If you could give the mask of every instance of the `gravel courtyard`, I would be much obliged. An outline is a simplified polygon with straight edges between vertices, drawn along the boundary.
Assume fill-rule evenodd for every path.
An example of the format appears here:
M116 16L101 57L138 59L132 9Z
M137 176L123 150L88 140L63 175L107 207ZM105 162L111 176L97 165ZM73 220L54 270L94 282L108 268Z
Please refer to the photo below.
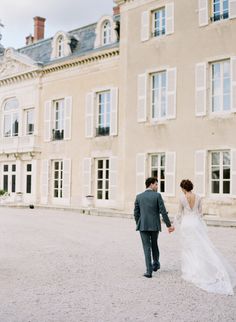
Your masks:
M161 270L154 274L153 279L146 279L141 275L145 272L143 251L139 234L135 230L134 221L129 219L80 215L76 212L39 209L17 209L0 207L0 322L89 322L140 321L144 322L154 321L158 322L175 321L183 322L236 321L236 296L225 296L206 293L183 281L180 275L180 252L179 233L168 234L165 225L159 239L161 255ZM209 227L209 235L217 247L236 269L236 228Z

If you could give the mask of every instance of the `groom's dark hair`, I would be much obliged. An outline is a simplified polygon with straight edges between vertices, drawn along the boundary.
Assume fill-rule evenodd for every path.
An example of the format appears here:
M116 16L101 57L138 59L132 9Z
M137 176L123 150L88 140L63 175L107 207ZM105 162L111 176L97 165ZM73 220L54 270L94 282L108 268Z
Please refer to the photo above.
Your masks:
M154 182L158 182L157 178L155 177L150 177L148 178L147 178L145 182L146 187L147 189L150 185L156 183Z

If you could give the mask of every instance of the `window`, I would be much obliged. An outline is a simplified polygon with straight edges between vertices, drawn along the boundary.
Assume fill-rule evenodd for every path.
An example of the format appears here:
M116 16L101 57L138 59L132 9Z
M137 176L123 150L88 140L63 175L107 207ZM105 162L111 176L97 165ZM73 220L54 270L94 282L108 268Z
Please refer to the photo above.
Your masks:
M17 99L13 98L12 98L8 100L7 100L4 106L4 111L3 115L4 121L4 135L5 137L18 136L19 118L19 105Z
M226 60L224 61L212 63L212 97L212 112L215 112L230 111L231 107L230 97L231 95L231 86L230 65L230 60Z
M231 172L230 167L231 169L230 151L213 151L210 155L210 181L211 193L221 195L230 194L230 186Z
M111 25L109 21L105 21L105 22L102 29L102 36L103 34L102 41L103 45L106 45L111 43Z
M3 167L3 190L7 192L14 193L16 192L16 164L4 164Z
M165 8L161 8L153 12L153 16L152 14L153 20L153 34L151 34L155 37L163 35L166 33L166 15Z
M109 159L98 159L96 163L97 167L96 166L96 171L97 199L102 200L109 200Z
M54 161L53 164L53 197L56 198L62 198L63 196L63 161Z
M58 57L62 57L64 56L64 52L63 37L61 36L59 36L57 42L57 47L58 47L57 49L58 53Z
M166 162L165 157L165 153L161 153L157 154L154 154L150 156L150 176L155 177L157 178L158 182L158 191L161 192L165 192L165 164Z
M31 194L32 190L32 164L26 164L26 192L27 194Z
M26 111L26 135L32 135L34 132L34 109L30 109Z
M212 11L213 15L211 18L212 21L217 21L223 19L228 19L229 17L229 0L212 0Z
M105 91L103 92L97 93L97 136L104 135L109 135L110 131L110 120L111 98L110 91Z
M151 84L152 92L152 107L151 118L152 120L156 120L167 117L166 116L167 110L167 82L166 71L162 71L164 72L159 72L152 75L151 77L152 85Z
M52 131L52 134L53 140L62 140L64 137L64 100L58 100L53 102L53 106L54 122L54 127Z

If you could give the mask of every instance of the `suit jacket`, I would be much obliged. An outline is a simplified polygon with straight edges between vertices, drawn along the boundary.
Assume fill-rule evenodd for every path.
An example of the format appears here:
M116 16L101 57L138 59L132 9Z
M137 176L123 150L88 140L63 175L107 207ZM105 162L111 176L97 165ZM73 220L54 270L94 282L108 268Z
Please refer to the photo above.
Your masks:
M161 231L161 227L160 212L162 216L165 223L167 227L171 227L171 223L168 216L168 212L166 210L161 194L148 189L142 193L138 194L135 201L134 215L136 223L136 230L143 231Z

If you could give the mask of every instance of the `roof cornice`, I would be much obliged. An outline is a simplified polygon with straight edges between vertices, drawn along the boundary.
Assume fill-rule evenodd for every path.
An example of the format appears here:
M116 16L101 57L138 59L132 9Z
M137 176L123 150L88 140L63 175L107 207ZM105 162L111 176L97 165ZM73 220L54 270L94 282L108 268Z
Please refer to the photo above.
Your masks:
M114 57L119 56L119 48L117 47L101 51L98 51L89 55L77 57L71 59L71 56L69 57L70 59L59 62L51 63L47 66L41 67L32 71L26 71L19 74L8 76L4 78L0 79L0 86L9 85L19 82L27 80L33 79L47 75L51 73L72 68L79 66L83 66L91 63L98 62Z

